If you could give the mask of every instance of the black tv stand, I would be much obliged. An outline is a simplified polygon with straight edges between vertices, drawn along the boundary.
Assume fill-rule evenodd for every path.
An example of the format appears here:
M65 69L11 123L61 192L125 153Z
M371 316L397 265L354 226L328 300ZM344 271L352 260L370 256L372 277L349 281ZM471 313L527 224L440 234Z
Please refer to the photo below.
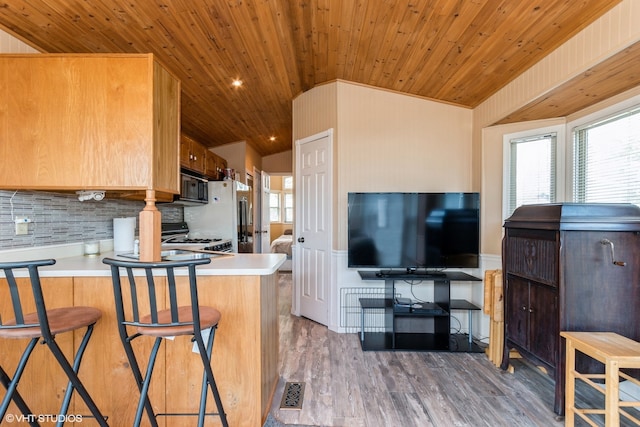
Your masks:
M482 282L480 278L461 272L454 271L440 272L423 272L395 270L384 270L380 271L357 271L362 280L385 280L385 293L384 298L360 298L361 314L362 323L360 336L362 349L366 351L398 350L438 351L461 352L484 352L483 348L473 341L471 335L463 334L450 334L450 318L452 310L468 310L470 315L472 310L481 310L479 307L465 300L451 300L450 295L451 282ZM434 282L434 302L442 311L418 310L410 310L405 307L400 307L395 304L395 280L421 280ZM400 318L433 319L433 332L399 332L396 327L396 321ZM364 324L366 317L364 313L368 310L376 310L384 312L384 332L367 332Z
M392 269L384 269L374 272L376 277L379 278L395 277L398 278L416 278L420 280L429 280L426 278L436 278L447 277L447 272L437 271L420 271L416 269L407 268L406 270Z

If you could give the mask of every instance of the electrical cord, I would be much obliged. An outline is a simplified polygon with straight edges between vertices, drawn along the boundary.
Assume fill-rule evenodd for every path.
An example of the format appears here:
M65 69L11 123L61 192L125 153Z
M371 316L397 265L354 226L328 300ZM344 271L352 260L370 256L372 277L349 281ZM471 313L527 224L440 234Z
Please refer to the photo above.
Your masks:
M422 284L422 281L418 281L416 284L416 281L409 281L405 280L405 283L407 283L410 285L410 289L411 295L416 302L421 303L427 302L417 297L414 292L414 286L416 286Z
M458 318L452 315L450 315L450 319L453 320L455 320L458 326L455 328L451 328L450 326L450 333L453 332L451 333L457 334L461 332L461 323Z
M19 190L14 191L14 192L9 200L10 206L11 216L11 220L12 222L15 221L14 210L13 200L18 191Z

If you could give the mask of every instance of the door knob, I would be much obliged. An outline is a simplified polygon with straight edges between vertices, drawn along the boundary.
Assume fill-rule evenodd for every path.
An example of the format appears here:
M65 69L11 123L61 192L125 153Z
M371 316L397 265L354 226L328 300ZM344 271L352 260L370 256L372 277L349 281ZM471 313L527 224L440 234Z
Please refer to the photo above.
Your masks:
M305 241L304 237L301 237L297 239L298 242L303 243Z

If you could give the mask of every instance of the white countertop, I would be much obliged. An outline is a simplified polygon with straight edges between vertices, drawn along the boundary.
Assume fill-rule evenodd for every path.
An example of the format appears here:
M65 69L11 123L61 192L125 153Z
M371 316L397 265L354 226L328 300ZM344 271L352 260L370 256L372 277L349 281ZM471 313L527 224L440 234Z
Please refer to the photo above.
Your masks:
M102 253L96 256L86 256L80 255L57 257L40 250L22 250L10 254L7 250L0 254L0 262L53 258L57 261L55 265L42 267L39 270L41 277L87 277L110 276L110 266L101 262L104 257L118 258L116 254L112 251ZM234 253L223 256L212 258L211 263L197 267L198 275L269 275L275 272L286 260L286 255L273 253L263 254L241 254ZM175 270L177 275L182 269L186 275L186 268ZM128 261L132 259L121 258Z

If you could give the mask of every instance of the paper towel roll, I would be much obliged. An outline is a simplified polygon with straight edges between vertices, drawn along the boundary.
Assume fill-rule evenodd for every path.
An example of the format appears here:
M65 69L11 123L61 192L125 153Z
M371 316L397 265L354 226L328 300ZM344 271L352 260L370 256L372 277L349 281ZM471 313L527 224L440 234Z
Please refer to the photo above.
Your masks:
M132 252L134 248L135 231L136 223L136 217L128 217L124 218L113 218L114 238L114 252Z

